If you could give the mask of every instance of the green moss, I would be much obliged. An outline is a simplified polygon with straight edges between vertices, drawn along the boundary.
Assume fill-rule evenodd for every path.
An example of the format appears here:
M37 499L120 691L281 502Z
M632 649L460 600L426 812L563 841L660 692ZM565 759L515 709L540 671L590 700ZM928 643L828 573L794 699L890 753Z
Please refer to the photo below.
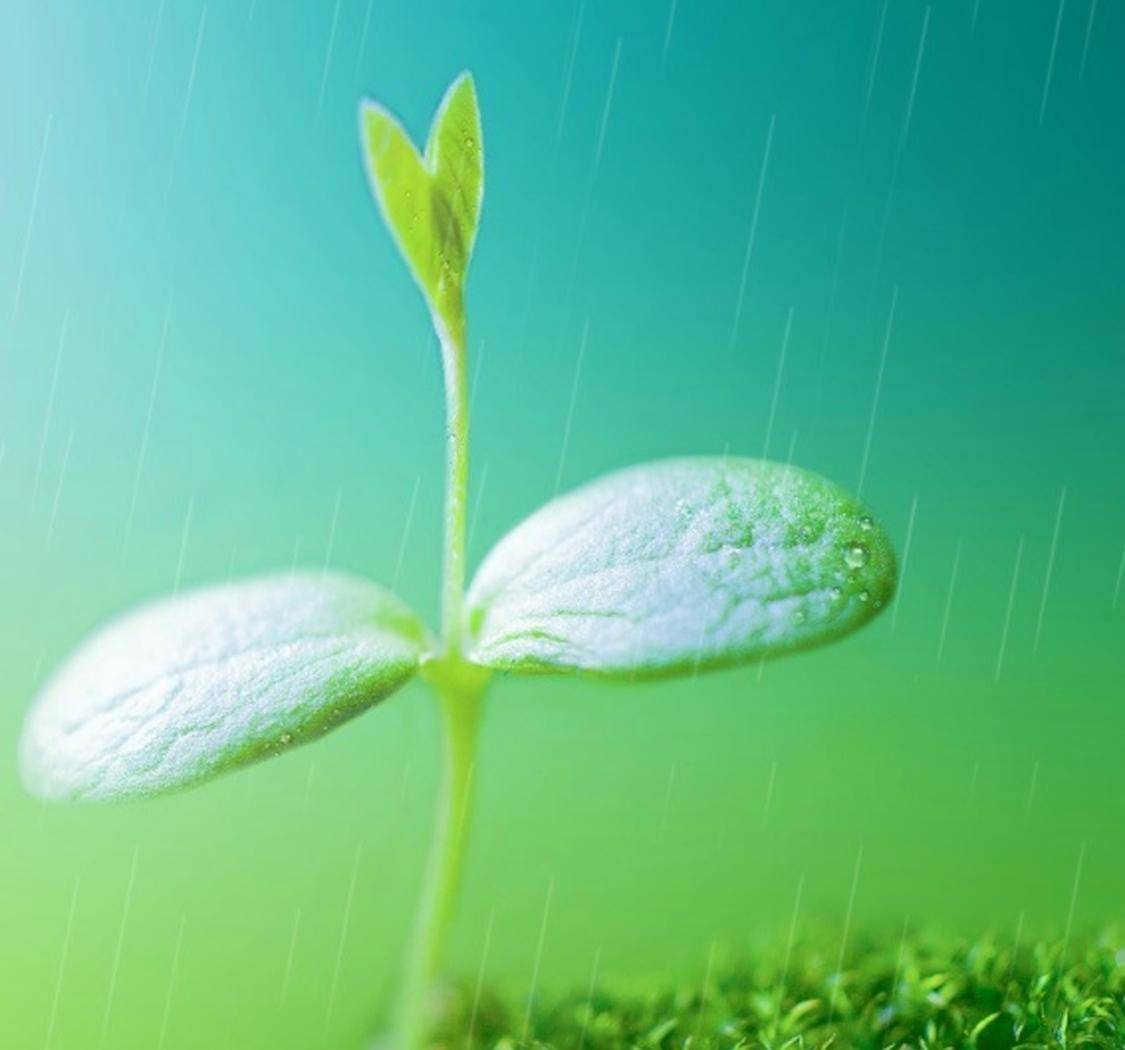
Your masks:
M628 1048L715 1050L891 1050L1029 1050L1041 1048L1119 1050L1125 1046L1125 951L1120 938L1107 934L1082 944L1071 943L1061 966L1062 945L1046 942L1019 949L992 938L969 942L934 937L870 939L855 944L841 973L836 972L839 944L797 944L787 956L784 949L738 962L714 962L710 979L675 986L627 987L609 983L541 1003L527 1019L526 994L509 998L468 985L451 991L431 1040L432 1047L509 1050L537 1047L613 1050Z

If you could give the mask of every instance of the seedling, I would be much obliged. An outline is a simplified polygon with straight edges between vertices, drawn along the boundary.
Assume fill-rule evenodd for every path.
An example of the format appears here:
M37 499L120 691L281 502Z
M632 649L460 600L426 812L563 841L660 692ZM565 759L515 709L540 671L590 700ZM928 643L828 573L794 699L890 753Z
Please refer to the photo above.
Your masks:
M382 700L417 673L438 698L444 734L444 770L434 839L404 977L397 1032L400 1050L417 1050L426 1037L427 1000L437 978L461 873L482 699L493 672L563 672L626 680L694 674L811 647L846 634L868 621L891 598L896 570L889 538L857 500L816 474L786 465L728 456L675 459L636 466L595 481L544 506L497 543L465 590L465 543L468 442L464 287L483 197L482 137L474 83L467 73L453 83L439 107L421 155L389 111L367 100L360 106L360 131L370 182L381 213L427 302L441 348L445 384L447 441L441 631L435 636L403 602L372 582L337 574L286 574L202 589L146 606L109 624L84 644L47 683L28 717L21 744L23 777L30 790L49 799L115 799L147 796L190 785L312 740Z

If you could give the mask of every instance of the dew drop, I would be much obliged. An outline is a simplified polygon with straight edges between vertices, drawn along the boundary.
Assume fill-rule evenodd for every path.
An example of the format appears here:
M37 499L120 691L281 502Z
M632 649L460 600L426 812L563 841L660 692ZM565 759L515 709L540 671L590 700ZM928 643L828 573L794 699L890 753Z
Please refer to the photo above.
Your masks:
M286 732L281 735L280 740L281 745L287 745L291 743L292 739L292 734Z
M844 553L844 561L848 568L853 569L859 569L866 565L869 556L867 548L862 543L853 543L846 547Z
M867 602L869 599L869 592L866 590L861 590L857 596L860 602Z
M722 561L722 564L731 572L738 570L741 565L744 552L737 546L729 542L725 542L717 546L717 552Z
M859 525L860 529L865 532L870 532L874 525L873 519L869 516L863 516L859 518Z
M829 596L831 600L835 601L839 600L842 594L841 588L837 586L834 586L829 589Z

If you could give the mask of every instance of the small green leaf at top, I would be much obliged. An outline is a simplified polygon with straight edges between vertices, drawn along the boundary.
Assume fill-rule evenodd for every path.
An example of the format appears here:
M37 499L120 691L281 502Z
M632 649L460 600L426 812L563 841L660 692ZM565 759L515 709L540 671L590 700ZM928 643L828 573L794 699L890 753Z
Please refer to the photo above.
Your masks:
M638 466L607 476L545 505L500 541L479 569L467 597L468 656L486 667L522 671L580 671L611 676L657 677L737 664L816 646L849 633L867 622L892 599L895 583L895 559L889 538L865 507L834 483L808 471L766 461L719 457L674 459Z
M232 585L204 588L142 607L95 633L60 669L42 691L28 717L21 742L21 769L27 789L44 798L75 800L144 797L206 781L213 776L316 738L387 696L415 673L427 646L426 631L414 614L380 586L337 574L308 573L262 578Z
M463 72L450 86L434 117L424 151L421 155L399 122L381 105L367 99L360 104L361 135L369 180L384 219L425 298L434 317L458 346L462 344L464 331L463 289L478 225L483 193L483 153L481 123L472 75Z

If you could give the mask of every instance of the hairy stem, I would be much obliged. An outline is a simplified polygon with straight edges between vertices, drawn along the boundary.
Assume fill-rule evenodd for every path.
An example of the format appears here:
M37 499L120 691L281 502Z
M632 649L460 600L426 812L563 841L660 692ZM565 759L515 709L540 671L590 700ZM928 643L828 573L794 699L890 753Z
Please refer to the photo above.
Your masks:
M471 816L477 733L487 675L473 668L451 664L431 678L439 695L444 741L444 766L435 828L408 957L399 1020L398 1050L419 1050L424 1046L430 1019L431 993L440 968L457 897Z

